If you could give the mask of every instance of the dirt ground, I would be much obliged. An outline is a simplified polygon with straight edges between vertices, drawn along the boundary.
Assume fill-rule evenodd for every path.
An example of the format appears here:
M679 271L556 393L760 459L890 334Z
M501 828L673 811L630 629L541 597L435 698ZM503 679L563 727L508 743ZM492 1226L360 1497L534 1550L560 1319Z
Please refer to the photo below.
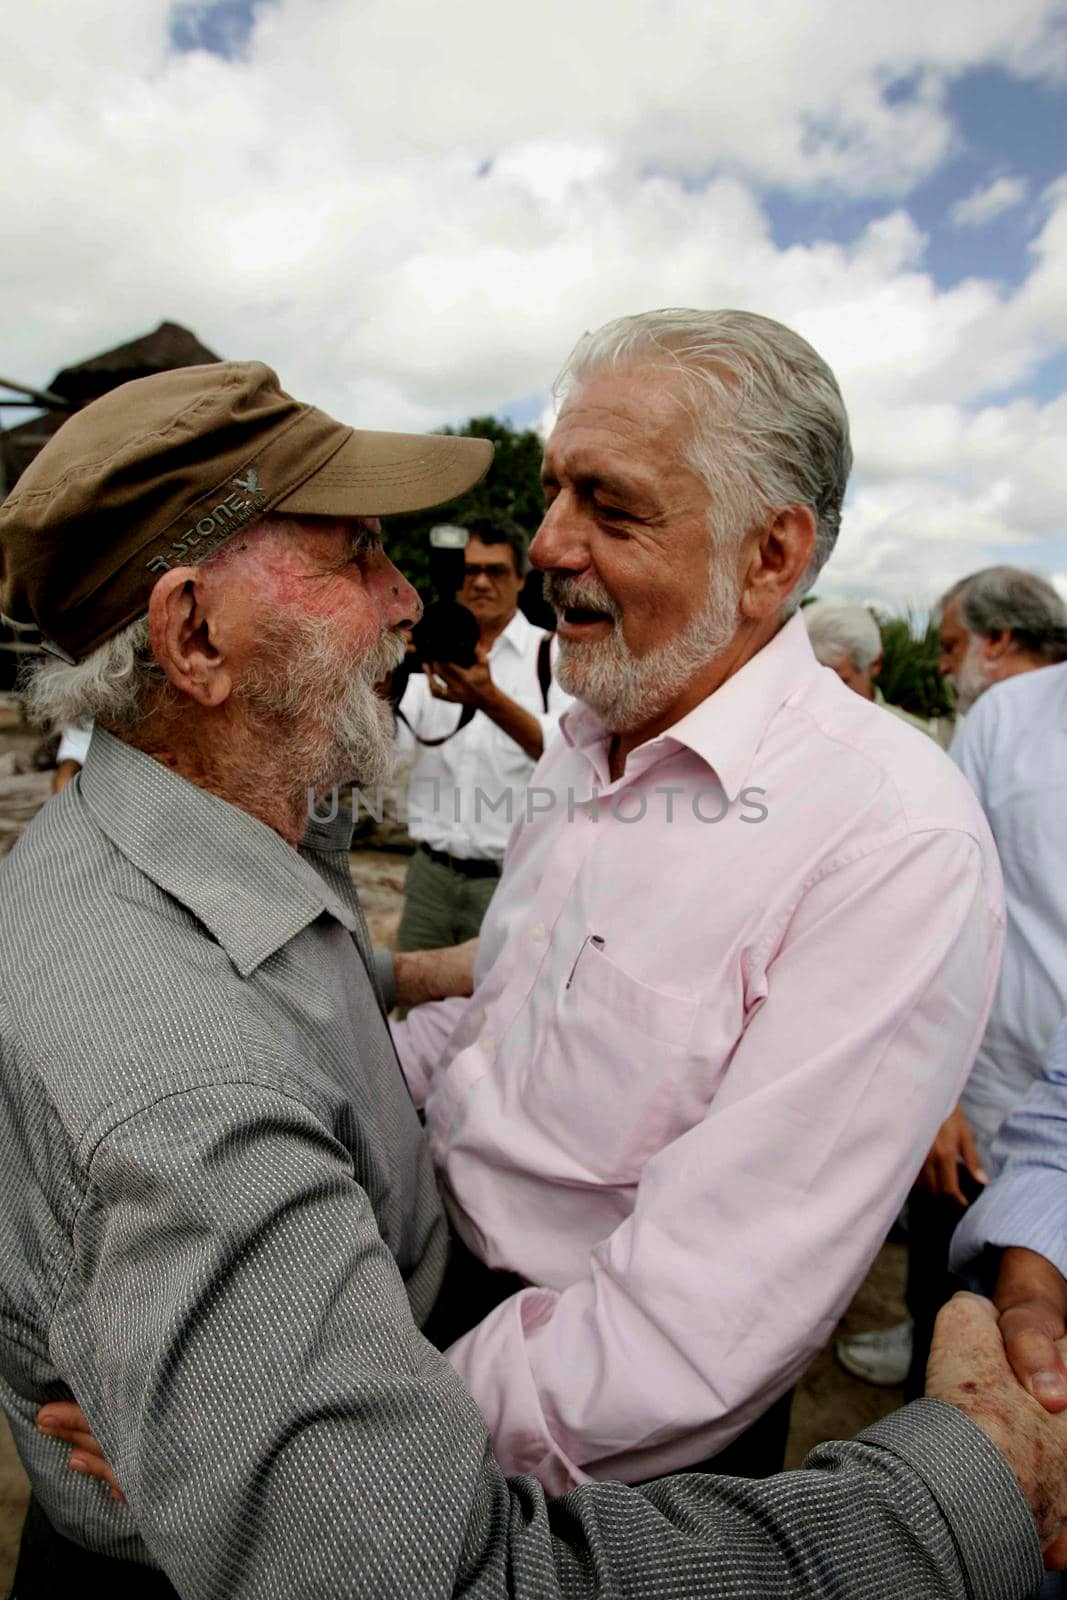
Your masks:
M811 1447L825 1439L849 1437L903 1402L899 1389L877 1389L850 1378L836 1363L829 1348L818 1359L796 1392L786 1465L797 1466ZM50 775L9 770L24 766L37 740L33 734L20 726L15 709L0 699L0 856L6 851L49 793ZM352 852L352 870L375 942L389 942L395 932L407 857L392 850L367 849ZM849 1310L842 1326L853 1332L899 1321L903 1314L904 1247L897 1243L884 1246ZM19 1532L26 1505L27 1485L5 1421L0 1415L0 1593L6 1593L13 1572Z

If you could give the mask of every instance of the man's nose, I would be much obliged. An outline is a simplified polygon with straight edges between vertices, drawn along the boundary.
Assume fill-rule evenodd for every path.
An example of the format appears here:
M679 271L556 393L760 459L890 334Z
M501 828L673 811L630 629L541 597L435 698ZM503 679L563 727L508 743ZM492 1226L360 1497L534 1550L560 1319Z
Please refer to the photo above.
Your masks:
M423 605L416 591L395 565L383 554L378 575L380 591L379 600L387 625L391 628L413 627L420 619L423 611Z
M546 510L540 526L529 547L529 557L533 566L542 571L563 570L575 572L583 570L589 563L588 547L578 519L569 502L569 496L561 492Z

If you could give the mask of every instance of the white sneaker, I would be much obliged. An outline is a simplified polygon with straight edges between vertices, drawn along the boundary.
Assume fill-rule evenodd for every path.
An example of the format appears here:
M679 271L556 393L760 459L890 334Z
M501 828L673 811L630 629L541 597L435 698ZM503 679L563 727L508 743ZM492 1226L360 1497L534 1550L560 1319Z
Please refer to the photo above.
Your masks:
M913 1337L913 1324L909 1319L889 1328L855 1334L837 1341L835 1348L836 1359L848 1373L861 1380L879 1386L898 1386L906 1379L911 1364Z

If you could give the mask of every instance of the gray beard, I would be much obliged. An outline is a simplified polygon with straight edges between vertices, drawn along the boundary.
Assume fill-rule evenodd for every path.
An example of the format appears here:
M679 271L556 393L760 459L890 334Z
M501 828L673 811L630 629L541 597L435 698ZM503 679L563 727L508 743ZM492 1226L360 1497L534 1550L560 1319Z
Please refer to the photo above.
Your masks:
M727 646L737 629L739 586L729 578L710 576L705 606L677 635L637 656L623 638L621 610L597 579L577 579L550 572L544 582L545 598L560 612L567 606L587 605L609 613L613 622L612 632L605 640L582 643L559 638L556 677L561 687L591 708L612 733L627 733L659 716L681 694L690 680Z
M993 682L993 669L981 654L979 636L972 636L965 652L964 659L954 680L956 693L956 710L960 716L966 715L978 699Z
M314 618L303 617L275 622L266 629L264 655L275 655L278 665L255 667L237 689L270 738L295 794L311 789L318 795L338 784L358 782L367 790L384 783L392 771L394 759L394 729L390 707L373 687L397 667L404 656L404 643L395 634L383 633L368 653L359 656L337 642L326 623Z

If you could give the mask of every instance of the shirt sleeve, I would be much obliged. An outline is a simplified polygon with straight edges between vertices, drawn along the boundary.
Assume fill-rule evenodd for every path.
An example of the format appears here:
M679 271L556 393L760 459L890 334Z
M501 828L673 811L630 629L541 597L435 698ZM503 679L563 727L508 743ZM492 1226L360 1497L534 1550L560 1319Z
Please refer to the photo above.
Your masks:
M617 1484L592 1485L553 1505L529 1478L507 1483L493 1459L478 1411L447 1363L422 1338L411 1321L402 1284L343 1148L298 1103L258 1086L228 1085L182 1093L132 1116L95 1149L75 1236L76 1259L55 1316L51 1343L60 1360L74 1348L71 1382L126 1491L130 1513L150 1550L185 1600L337 1600L445 1600L451 1595L519 1600L647 1600L652 1590L677 1600L865 1599L873 1593L920 1593L932 1600L1025 1600L1040 1569L1034 1523L1005 1460L962 1414L929 1401L851 1442L822 1448L802 1471L760 1484L698 1475L636 1491Z
M389 1025L397 1055L413 1101L420 1109L425 1103L436 1067L442 1059L448 1042L470 1003L467 997L455 997L421 1004L411 1009L404 1020L391 1019Z
M952 1240L950 1267L980 1285L995 1275L996 1251L1014 1246L1027 1248L1045 1257L1067 1278L1067 1018L1055 1035L1044 1064L1043 1077L1035 1082L1020 1105L1003 1124L992 1147L999 1174L966 1213Z
M505 1301L449 1351L488 1422L505 1470L531 1472L555 1493L593 1476L636 1481L701 1460L723 1448L796 1381L827 1341L890 1226L942 1120L956 1101L980 1039L994 987L1003 937L994 862L986 869L978 842L964 833L931 831L884 846L829 872L805 894L766 969L747 1024L706 1117L645 1164L631 1215L592 1251L585 1276L561 1292L531 1287Z

